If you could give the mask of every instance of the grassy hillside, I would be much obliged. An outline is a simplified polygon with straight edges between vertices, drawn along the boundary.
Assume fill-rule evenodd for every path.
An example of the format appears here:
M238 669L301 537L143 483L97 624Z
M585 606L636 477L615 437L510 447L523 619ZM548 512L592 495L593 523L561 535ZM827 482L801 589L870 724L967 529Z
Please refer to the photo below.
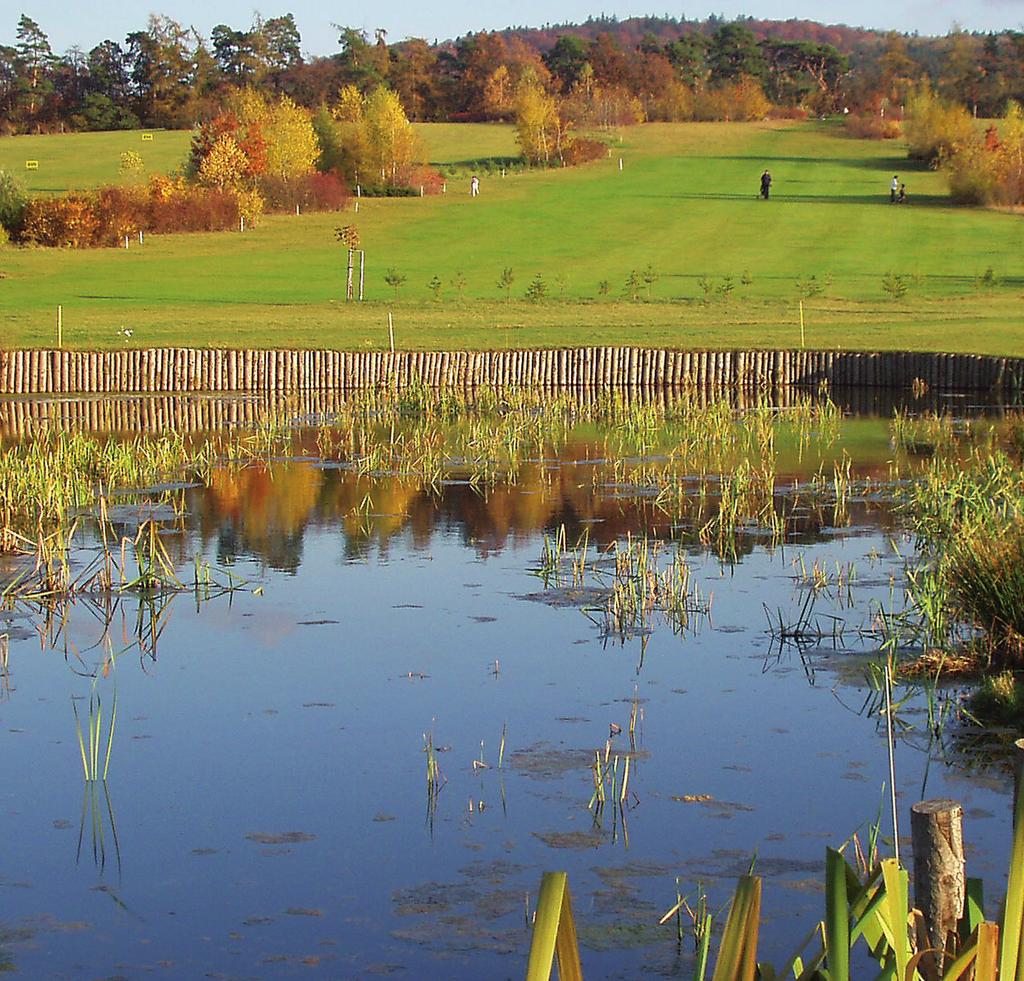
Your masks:
M19 250L0 254L0 324L5 344L49 343L57 304L63 304L67 342L84 346L121 344L121 325L135 331L131 343L380 346L386 342L386 312L394 310L400 344L421 347L634 342L709 346L798 344L798 286L813 277L825 290L805 300L808 345L870 348L950 349L1005 353L1024 352L1024 224L1019 216L949 207L940 174L910 168L897 144L852 141L827 124L655 124L626 130L608 158L587 167L484 177L479 199L469 198L468 169L449 181L447 195L422 199L361 200L359 213L271 217L251 233L150 237L144 248L82 252ZM423 126L431 160L439 164L509 156L515 147L508 126ZM358 224L367 256L367 304L342 304L344 258L333 231L341 223ZM624 285L631 272L650 269L656 278L632 301ZM894 172L905 180L911 200L901 207L888 204L888 186ZM883 291L884 275L901 275L908 295L896 302ZM527 286L540 274L549 299L535 304L523 299ZM757 199L759 174L767 166L775 179L770 202ZM496 283L504 268L513 269L512 303L504 302ZM383 280L390 268L406 278L397 295ZM999 285L979 290L975 281L991 267ZM183 153L187 134L157 134L157 140L178 138ZM439 301L429 285L434 276L442 282ZM99 134L116 142L134 134ZM726 276L733 291L721 296Z
M145 174L167 173L181 166L188 152L191 134L183 131L125 131L37 136L29 135L0 138L0 169L14 174L32 194L53 193L123 182L119 172L122 152L133 150L141 156L145 165ZM26 161L38 162L38 169L26 170ZM152 140L142 140L144 132L152 136Z

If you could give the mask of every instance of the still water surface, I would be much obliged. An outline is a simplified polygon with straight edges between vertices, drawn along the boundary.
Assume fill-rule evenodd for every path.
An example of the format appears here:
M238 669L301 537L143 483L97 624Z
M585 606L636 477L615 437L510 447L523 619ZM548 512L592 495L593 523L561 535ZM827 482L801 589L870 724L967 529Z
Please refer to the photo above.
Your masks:
M691 943L676 946L674 926L656 926L661 914L702 882L717 909L753 857L766 882L763 957L780 964L823 912L823 853L884 812L888 769L883 727L863 706L872 695L861 656L878 649L877 638L857 635L877 609L902 602L899 523L882 500L853 498L838 528L827 510L795 515L788 542L774 547L754 528L729 562L688 538L682 553L710 611L680 627L655 614L641 630L609 631L600 609L600 575L580 594L535 575L544 545L563 524L570 549L586 531L589 561L599 571L608 546L645 533L667 541L679 528L638 489L623 487L608 470L598 432L587 430L520 468L515 481L475 487L456 475L435 489L390 475L363 476L318 458L312 438L292 456L180 490L183 513L164 522L164 541L188 578L194 554L247 580L247 587L197 604L189 593L156 606L122 598L108 627L92 603L80 600L55 648L41 642L32 611L20 606L3 614L10 646L0 716L0 961L32 978L522 978L530 937L525 921L544 870L568 870L588 978L688 977ZM920 797L953 796L965 804L970 874L985 876L990 897L1001 893L1008 835L1008 786L998 771L946 761L942 747L929 742L920 695L905 707L896 758L902 821ZM836 446L783 458L779 487L803 480L848 451L852 474L883 474L893 451L885 418L849 420ZM96 683L108 712L116 684L118 717L107 786L84 791L72 702L86 711L94 673L109 658L103 634L120 657ZM856 567L853 591L823 590L815 608L844 626L842 637L794 648L772 641L764 608L795 618L809 589L798 571ZM593 815L591 762L609 750L632 759L627 806ZM436 745L444 785L429 806L424 734ZM137 525L137 506L130 500L115 514L126 532Z

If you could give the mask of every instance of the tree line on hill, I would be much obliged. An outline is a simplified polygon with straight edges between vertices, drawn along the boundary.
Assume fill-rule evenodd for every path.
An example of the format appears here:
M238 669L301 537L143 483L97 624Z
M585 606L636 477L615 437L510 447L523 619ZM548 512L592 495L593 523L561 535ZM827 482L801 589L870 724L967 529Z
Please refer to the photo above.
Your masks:
M349 85L365 95L384 85L396 93L411 120L508 120L514 115L517 92L524 78L565 103L564 120L571 124L608 125L644 120L733 119L763 115L770 105L796 113L823 113L843 109L866 114L899 111L912 87L926 78L942 97L964 106L972 115L1001 116L1010 100L1024 100L1024 32L1009 30L984 34L956 30L943 37L920 37L792 21L725 20L715 17L699 22L671 18L593 19L584 24L472 34L440 44L412 38L389 44L383 29L371 38L357 28L338 26L338 52L324 57L304 57L300 32L292 14L256 19L247 29L218 25L208 38L165 15L151 15L144 29L130 33L122 43L107 39L86 53L77 47L57 55L42 27L25 14L19 19L12 44L0 44L0 133L152 127L187 128L217 116L229 92L251 87L311 109L335 102Z

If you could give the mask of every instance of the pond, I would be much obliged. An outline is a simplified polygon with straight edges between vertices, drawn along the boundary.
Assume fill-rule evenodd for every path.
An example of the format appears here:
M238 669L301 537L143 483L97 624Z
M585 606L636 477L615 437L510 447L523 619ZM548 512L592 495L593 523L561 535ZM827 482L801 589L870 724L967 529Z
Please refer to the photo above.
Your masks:
M675 398L574 401L495 397L486 405L433 403L423 394L391 412L370 401L318 417L282 402L262 426L188 436L189 454L215 448L201 477L110 490L99 505L77 505L69 575L150 556L157 574L146 588L83 586L61 602L9 594L3 612L0 814L6 842L0 862L0 962L29 977L408 978L522 978L541 873L568 870L587 978L690 977L693 939L658 921L682 893L695 901L699 883L717 913L750 863L766 879L761 957L780 965L823 913L823 854L881 821L882 850L892 852L886 729L876 679L886 613L905 608L905 567L913 551L890 492L936 452L935 443L901 438L888 404L857 415L824 398L801 400L785 411ZM895 756L901 834L909 835L909 805L924 797L953 797L964 803L969 874L985 877L990 898L1002 895L1009 842L1009 777L986 755L972 752L955 717L961 691L899 688ZM66 403L5 403L1 416L8 443L37 440ZM941 399L932 406L990 422L1001 410ZM7 557L5 582L25 573L27 559ZM83 756L108 775L83 781ZM595 756L606 801L595 801Z

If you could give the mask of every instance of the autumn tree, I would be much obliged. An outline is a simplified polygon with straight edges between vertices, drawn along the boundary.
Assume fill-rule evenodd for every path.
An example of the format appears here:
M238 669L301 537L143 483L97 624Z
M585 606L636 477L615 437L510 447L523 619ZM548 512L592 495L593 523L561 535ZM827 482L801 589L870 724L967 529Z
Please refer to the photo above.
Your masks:
M563 92L568 92L579 82L585 66L589 64L589 42L575 35L561 35L543 58L547 67L557 80Z
M245 148L247 139L252 143L261 142L266 165L259 170L284 180L292 179L308 173L314 169L320 150L309 112L284 95L270 100L253 88L247 88L232 94L226 108L237 117L239 127L247 133L239 143Z
M361 125L364 167L371 173L380 173L383 182L395 185L406 179L411 167L422 160L423 153L420 141L408 119L396 92L382 86L373 91L366 99Z
M389 79L409 117L416 120L427 120L437 118L439 114L441 94L438 78L438 55L424 39L412 38L392 46Z
M524 159L532 163L550 164L553 159L560 159L568 140L568 128L561 118L556 100L536 79L528 76L521 80L516 93L515 114L516 136Z
M249 168L247 157L232 135L224 132L215 139L209 150L200 162L196 177L201 184L221 190L239 190L248 175Z

